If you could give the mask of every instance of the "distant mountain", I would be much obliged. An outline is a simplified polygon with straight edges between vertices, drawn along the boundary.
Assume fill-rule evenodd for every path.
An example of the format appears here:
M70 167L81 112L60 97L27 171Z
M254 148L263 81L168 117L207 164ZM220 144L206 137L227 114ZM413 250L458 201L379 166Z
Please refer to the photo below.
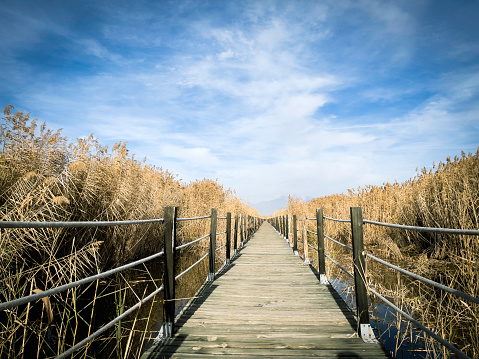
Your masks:
M287 207L288 202L288 198L287 196L283 196L272 200L259 202L258 203L250 204L253 208L257 209L260 215L263 216L269 216L273 215L275 210L283 209Z

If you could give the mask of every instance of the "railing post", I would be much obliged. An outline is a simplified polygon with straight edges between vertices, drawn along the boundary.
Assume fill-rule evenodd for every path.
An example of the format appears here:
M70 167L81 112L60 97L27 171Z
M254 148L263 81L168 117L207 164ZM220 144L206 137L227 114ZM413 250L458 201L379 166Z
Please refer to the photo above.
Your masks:
M326 276L325 269L325 256L324 239L323 216L323 209L319 207L316 211L317 229L318 251L318 260L319 266L320 284L329 284Z
M235 216L235 221L234 238L234 255L238 254L237 253L238 234L239 219L239 215L237 213Z
M375 336L370 325L369 319L368 300L368 296L366 287L365 268L365 263L363 237L363 228L362 207L350 207L351 221L352 240L353 254L353 260L355 279L355 291L357 308L358 328L358 332L363 341L368 342L372 342L376 340Z
M175 306L175 261L176 225L177 207L166 207L164 215L164 291L163 314L162 336L168 338L172 336L174 332Z
M240 215L240 248L242 248L244 244L244 217L241 213Z
M297 239L297 216L295 215L293 215L293 250L295 255L300 255L298 254Z
M244 247L244 246L247 241L246 224L246 216L244 215L242 215L242 247Z
M210 238L209 264L209 272L207 280L209 281L213 281L215 276L215 265L216 243L217 220L217 209L213 207L211 214Z
M226 216L226 265L230 264L231 241L231 214L229 211Z
M285 217L285 238L286 242L290 243L289 242L289 217L287 214Z
M303 223L302 234L303 244L304 260L305 264L309 264L311 263L309 259L309 248L308 243L307 228L306 217L307 219L306 213L303 213Z

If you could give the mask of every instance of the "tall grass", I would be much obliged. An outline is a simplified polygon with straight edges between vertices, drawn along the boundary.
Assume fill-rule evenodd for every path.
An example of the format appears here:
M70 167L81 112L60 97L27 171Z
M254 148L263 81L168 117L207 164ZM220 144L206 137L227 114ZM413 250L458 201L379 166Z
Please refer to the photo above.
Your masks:
M479 148L477 153L449 159L430 170L423 169L412 179L403 183L386 183L382 186L369 186L355 190L349 190L347 194L342 194L316 198L306 203L290 196L288 208L275 214L291 213L299 215L305 211L309 217L315 217L315 208L323 208L325 216L348 219L350 206L361 206L363 210L363 217L371 220L417 226L471 229L479 229ZM364 236L367 249L384 258L397 263L417 273L433 279L477 297L479 296L479 238L475 236L434 234L399 230L390 228L366 225ZM408 285L401 288L401 301L424 322L473 357L479 357L479 306L422 284L403 280ZM350 227L346 224L325 221L325 233L345 243L350 241ZM327 251L341 252L338 247L328 242ZM385 289L384 293L391 295L394 293ZM387 272L387 268L378 268L379 271ZM311 230L315 230L311 222Z
M162 218L164 206L178 206L182 217L207 216L215 206L222 217L228 212L258 215L255 211L215 181L205 180L184 184L170 172L137 160L129 153L125 143L117 143L111 150L101 145L93 135L70 142L57 131L48 130L45 123L39 126L37 121L21 111L13 113L13 106L6 106L0 127L0 220L5 221L73 221L120 220ZM36 229L2 229L0 233L0 301L6 301L73 281L160 251L163 246L162 225L134 225L84 229L80 228ZM52 357L64 351L110 319L108 308L121 312L129 301L138 301L163 280L159 263L153 263L102 281L98 281L40 301L0 313L0 356L5 358L30 357ZM121 323L115 331L80 350L75 357L95 357L103 349L111 351L111 342L118 348L111 355L121 357L135 357L141 349L132 349L132 340L145 341L145 333L158 324L150 315L154 311L150 305L145 305L137 316ZM180 226L180 240L185 240L208 233L207 221L196 221ZM202 249L198 246L193 250L186 252L185 256L193 257L193 253Z

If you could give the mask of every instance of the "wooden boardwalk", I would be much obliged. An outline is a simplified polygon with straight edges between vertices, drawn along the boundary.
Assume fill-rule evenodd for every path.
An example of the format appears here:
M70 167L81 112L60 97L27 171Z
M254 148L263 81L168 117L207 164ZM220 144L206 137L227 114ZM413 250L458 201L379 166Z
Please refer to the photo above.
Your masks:
M170 340L154 345L143 354L142 359L150 358L183 358L229 356L237 358L274 358L285 357L302 358L312 357L335 358L384 358L389 357L379 344L365 344L356 334L355 317L337 293L328 285L321 285L308 265L304 265L299 257L294 256L289 246L268 223L264 223L231 264L220 272L214 282L203 287L198 298L193 300L177 321L178 331Z

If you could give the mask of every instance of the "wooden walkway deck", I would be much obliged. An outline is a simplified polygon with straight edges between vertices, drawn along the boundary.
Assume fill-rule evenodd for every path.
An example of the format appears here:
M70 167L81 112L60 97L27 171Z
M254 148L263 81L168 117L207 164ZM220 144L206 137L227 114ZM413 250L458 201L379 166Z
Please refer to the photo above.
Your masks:
M142 359L163 358L209 358L223 355L238 358L276 358L285 357L302 358L312 357L335 358L384 358L389 357L379 344L365 344L356 334L354 316L340 297L329 285L321 285L309 267L303 263L299 257L293 255L292 251L288 245L269 224L264 223L230 265L220 272L215 280L200 291L200 298L195 299L180 317L177 324L180 330L170 340L154 345L143 354Z

